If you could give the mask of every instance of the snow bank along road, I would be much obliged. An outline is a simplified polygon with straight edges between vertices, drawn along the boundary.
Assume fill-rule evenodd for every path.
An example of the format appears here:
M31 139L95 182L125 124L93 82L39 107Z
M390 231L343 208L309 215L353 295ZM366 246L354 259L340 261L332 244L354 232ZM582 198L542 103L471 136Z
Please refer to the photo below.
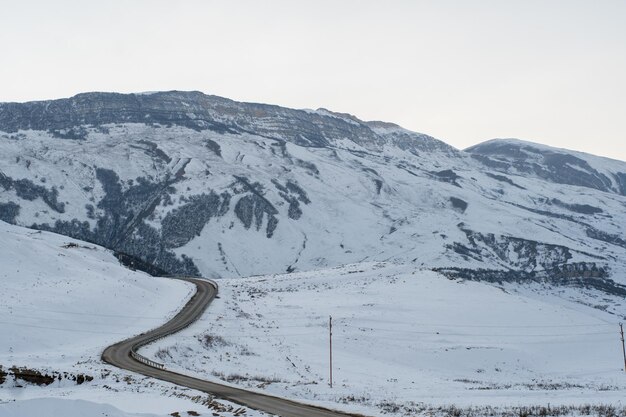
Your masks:
M174 318L160 327L110 346L103 351L102 358L105 362L124 369L215 395L222 398L259 410L284 417L334 417L351 415L300 403L267 395L244 390L199 379L163 369L158 364L148 365L134 358L131 354L141 347L158 339L175 333L190 325L202 315L217 293L217 284L211 281L199 279L176 278L186 280L196 285L196 293Z

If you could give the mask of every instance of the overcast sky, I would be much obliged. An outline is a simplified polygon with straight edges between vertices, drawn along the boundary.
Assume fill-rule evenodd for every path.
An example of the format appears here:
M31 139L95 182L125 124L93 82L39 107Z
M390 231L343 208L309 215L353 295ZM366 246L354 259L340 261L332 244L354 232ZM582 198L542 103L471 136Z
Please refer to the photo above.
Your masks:
M626 0L578 0L352 1L345 0L285 1L137 1L12 1L0 0L0 101L22 101L66 97L85 91L133 92L163 90L197 90L238 100L269 103L298 108L323 108L350 113L362 119L393 121L409 129L433 135L461 149L494 137L514 137L626 160Z

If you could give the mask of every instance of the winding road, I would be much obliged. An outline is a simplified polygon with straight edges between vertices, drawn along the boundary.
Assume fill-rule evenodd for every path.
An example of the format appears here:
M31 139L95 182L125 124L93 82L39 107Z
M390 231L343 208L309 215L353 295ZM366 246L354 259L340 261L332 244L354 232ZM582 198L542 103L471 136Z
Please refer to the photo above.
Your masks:
M117 367L186 387L212 394L219 398L225 399L250 408L285 417L343 417L352 415L319 407L303 404L293 401L207 381L164 369L162 365L148 360L136 354L137 349L156 340L177 332L187 327L200 317L217 294L217 284L209 280L185 278L177 278L196 284L196 293L174 318L160 327L110 346L104 350L102 357L104 361Z

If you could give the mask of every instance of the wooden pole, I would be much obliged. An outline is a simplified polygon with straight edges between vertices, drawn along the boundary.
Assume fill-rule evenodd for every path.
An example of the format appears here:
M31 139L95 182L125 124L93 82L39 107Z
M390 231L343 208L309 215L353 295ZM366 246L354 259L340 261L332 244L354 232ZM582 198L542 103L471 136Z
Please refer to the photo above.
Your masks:
M624 346L624 326L621 322L619 325L619 332L622 337L622 355L624 355L624 372L626 372L626 349Z
M330 387L332 388L333 384L333 380L332 351L332 316L329 316L329 354L330 362L329 360L330 372Z

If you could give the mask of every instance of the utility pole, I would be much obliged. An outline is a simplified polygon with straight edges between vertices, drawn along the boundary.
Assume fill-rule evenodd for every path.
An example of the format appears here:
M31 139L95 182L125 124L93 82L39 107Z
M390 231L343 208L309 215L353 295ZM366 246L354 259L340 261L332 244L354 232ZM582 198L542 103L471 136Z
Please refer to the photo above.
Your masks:
M626 349L624 346L624 326L621 322L619 325L619 332L622 337L622 353L624 356L624 372L626 372Z
M329 360L330 374L330 388L332 388L333 384L333 376L332 371L333 373L332 358L332 316L329 316L329 354L330 362Z

